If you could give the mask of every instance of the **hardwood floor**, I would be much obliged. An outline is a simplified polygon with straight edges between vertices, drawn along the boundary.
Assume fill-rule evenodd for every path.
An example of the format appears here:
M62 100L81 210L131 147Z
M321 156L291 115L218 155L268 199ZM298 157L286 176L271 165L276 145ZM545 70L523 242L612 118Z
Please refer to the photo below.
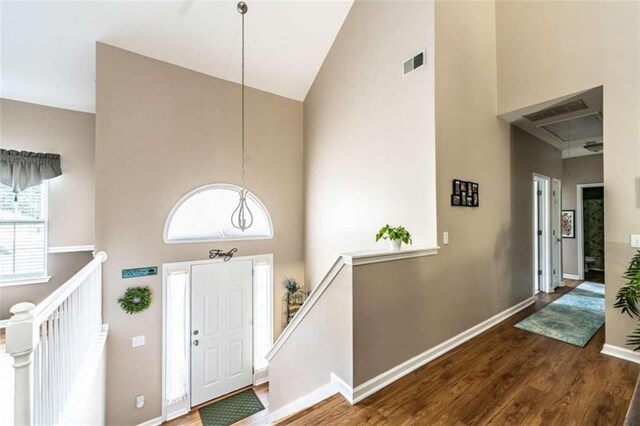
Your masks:
M259 412L234 424L243 426L258 425L264 425L268 424L268 417L269 413L268 408L268 383L253 388L255 392L265 407L265 410ZM197 407L189 413L173 420L163 423L167 426L203 426L197 409L218 401L223 398L219 398ZM226 396L234 395L236 392Z
M399 380L354 406L350 406L341 396L336 395L279 423L283 425L318 425L359 424L415 425L587 425L622 424L640 368L636 364L600 354L604 339L604 327L599 330L584 349L514 328L514 324L568 291L580 281L566 281L567 286L550 295L542 294L535 304L454 350Z
M565 280L566 287L558 289L552 294L540 293L535 304L432 362L408 375L354 406L349 405L342 396L336 395L318 404L279 422L279 425L486 425L609 425L622 424L640 369L639 365L600 354L604 339L604 327L599 330L584 349L578 347L514 328L514 324L572 289L583 281ZM236 424L242 425L263 425L268 423L268 384L254 388L267 409ZM197 410L165 424L173 426L201 426Z

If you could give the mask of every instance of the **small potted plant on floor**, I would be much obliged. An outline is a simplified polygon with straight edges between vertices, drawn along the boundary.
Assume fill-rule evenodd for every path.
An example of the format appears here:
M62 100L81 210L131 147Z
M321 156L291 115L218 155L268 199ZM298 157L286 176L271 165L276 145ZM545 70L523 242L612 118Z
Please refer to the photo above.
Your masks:
M390 241L390 246L391 250L396 251L400 250L402 243L408 244L412 244L412 240L410 234L403 226L393 227L387 224L386 226L382 227L376 235L376 242L382 239Z

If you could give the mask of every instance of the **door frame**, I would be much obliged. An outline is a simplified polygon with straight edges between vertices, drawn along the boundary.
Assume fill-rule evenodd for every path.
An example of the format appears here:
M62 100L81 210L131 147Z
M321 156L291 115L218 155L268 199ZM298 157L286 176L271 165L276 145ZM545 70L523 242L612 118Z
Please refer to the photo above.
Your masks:
M554 212L553 209L553 200L551 200L550 206L552 218L556 218L558 229L558 235L553 235L553 219L551 223L552 229L551 239L557 238L559 243L558 258L558 274L559 280L558 287L564 287L563 275L563 244L561 224L562 206L562 183L560 179L552 178L552 192L555 185L557 185L558 191L558 210ZM552 251L552 266L553 264L553 249ZM554 281L552 285L556 284Z
M576 237L578 270L578 277L580 280L584 280L584 238L583 206L583 188L604 187L604 182L598 182L600 183L577 184L576 189Z
M191 270L192 266L233 262L251 260L253 271L258 264L270 264L270 275L271 285L267 286L269 292L268 299L272 301L268 305L270 340L273 344L274 318L274 290L273 286L274 278L274 254L263 254L261 255L242 256L234 257L226 262L222 259L210 259L163 263L162 268L162 387L161 395L162 421L167 421L183 415L191 411L191 370L188 375L187 398L169 407L165 402L166 382L165 384L167 351L166 342L167 325L166 320L167 301L166 294L167 278L171 272L183 272L187 273L188 303L186 307L188 317L191 318ZM253 381L254 386L268 381L268 368L263 370L254 370ZM253 317L255 320L255 305L256 283L254 274L252 280L253 299L252 301ZM186 332L186 344L191 347L191 331L189 322ZM188 351L187 366L191 368L191 351ZM252 337L255 348L255 337L252 326ZM252 363L254 358L252 353Z
M551 241L550 236L551 232L550 209L550 194L551 178L534 172L532 182L532 237L533 241L532 248L533 267L532 273L533 283L532 288L534 297L536 293L536 282L540 279L539 290L546 293L554 293L552 281L551 266ZM536 218L537 195L536 188L536 182L543 182L542 197L542 216L541 220L542 242L542 264L538 263L538 238L536 226L537 223ZM537 271L542 271L541 276Z

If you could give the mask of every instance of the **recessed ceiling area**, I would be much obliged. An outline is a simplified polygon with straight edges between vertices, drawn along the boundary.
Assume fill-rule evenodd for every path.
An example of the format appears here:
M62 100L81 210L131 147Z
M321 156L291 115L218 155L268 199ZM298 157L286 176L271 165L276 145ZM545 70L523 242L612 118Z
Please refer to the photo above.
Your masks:
M200 0L166 1L4 1L0 3L0 32L2 59L0 67L0 97L87 112L95 112L95 45L98 41L223 79L240 82L241 19L236 9L237 1L212 1ZM352 5L352 0L328 1L277 1L256 0L248 2L249 10L246 16L246 85L296 100L304 100Z
M526 108L501 115L503 119L521 128L562 151L563 158L569 158L602 153L604 147L603 134L603 95L602 86L593 89L535 105Z

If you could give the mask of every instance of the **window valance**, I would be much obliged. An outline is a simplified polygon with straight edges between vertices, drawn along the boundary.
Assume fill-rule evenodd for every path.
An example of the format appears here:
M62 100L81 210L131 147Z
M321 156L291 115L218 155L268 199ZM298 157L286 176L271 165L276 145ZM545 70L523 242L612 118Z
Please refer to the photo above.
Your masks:
M60 155L56 154L31 152L0 149L0 183L10 187L15 194L17 194L30 187L38 185L44 180L50 179L62 175Z

